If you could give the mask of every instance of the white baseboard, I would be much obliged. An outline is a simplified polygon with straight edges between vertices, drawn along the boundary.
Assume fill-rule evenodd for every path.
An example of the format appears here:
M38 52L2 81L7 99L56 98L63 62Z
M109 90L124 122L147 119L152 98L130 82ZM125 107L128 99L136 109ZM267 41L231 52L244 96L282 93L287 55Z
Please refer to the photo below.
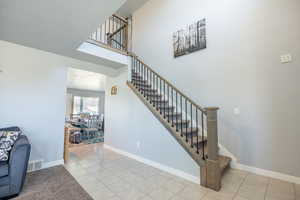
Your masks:
M110 150L128 157L138 161L145 164L161 170L176 176L180 177L184 179L192 182L198 184L200 184L200 178L187 173L180 170L176 169L170 167L159 163L136 155L119 149L113 147L106 144L104 144L104 148L106 148Z
M297 177L281 173L249 166L238 163L237 159L228 151L224 148L220 148L220 154L228 156L232 158L233 158L231 162L231 168L236 169L237 169L264 176L285 181L293 183L300 184L300 177ZM200 178L186 173L180 170L172 168L150 160L141 157L124 151L110 146L106 144L104 144L104 148L106 148L111 150L115 152L131 158L143 163L159 169L161 170L182 178L198 184L200 183Z
M64 160L62 159L63 160L58 160L45 163L42 164L42 169L44 169L60 165L64 165Z
M231 168L236 169L242 170L259 175L281 180L298 184L300 184L300 177L297 177L281 173L254 167L250 166L244 165L238 162L238 159L229 151L223 146L220 144L219 143L220 150L219 148L219 153L222 155L232 158L231 164Z
M263 169L254 167L241 164L237 162L233 161L231 164L231 167L234 169L244 170L245 171L259 175L260 175L272 178L297 184L300 184L300 177L293 176L274 171L268 170Z

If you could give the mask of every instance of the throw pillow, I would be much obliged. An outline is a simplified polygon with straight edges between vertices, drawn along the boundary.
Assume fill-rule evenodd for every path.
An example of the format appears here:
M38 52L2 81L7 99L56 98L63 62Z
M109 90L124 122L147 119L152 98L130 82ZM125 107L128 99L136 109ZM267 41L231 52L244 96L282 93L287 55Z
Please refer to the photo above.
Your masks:
M21 133L21 131L1 131L0 134L0 161L7 161L8 159L9 152Z

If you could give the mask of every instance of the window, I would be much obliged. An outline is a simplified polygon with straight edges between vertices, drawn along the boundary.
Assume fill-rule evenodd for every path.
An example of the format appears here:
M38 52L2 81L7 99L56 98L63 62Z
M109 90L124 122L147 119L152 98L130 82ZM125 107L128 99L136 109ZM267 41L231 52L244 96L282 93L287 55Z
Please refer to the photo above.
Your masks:
M73 101L73 114L88 113L91 115L98 115L99 113L99 98L95 97L86 97L74 96Z

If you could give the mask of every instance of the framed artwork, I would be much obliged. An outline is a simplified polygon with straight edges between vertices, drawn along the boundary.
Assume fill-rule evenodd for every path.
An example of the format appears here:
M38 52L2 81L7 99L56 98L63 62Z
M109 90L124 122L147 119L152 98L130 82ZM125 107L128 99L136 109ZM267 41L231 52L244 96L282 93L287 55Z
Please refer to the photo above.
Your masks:
M202 19L193 24L189 25L184 29L182 29L174 33L173 36L174 58L189 54L196 51L201 50L206 48L206 19Z
M111 89L111 95L117 95L117 86L113 86Z

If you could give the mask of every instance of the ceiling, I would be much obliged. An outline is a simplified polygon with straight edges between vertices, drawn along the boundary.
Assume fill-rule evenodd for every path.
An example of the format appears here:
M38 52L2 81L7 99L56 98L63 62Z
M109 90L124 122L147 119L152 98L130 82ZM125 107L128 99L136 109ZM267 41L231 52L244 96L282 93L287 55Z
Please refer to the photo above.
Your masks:
M87 71L71 68L69 68L68 71L68 78L67 87L69 88L85 90L98 91L105 91L105 88L106 76L101 74Z
M148 1L150 0L127 0L121 7L117 12L120 16L124 16L128 17L132 15L134 12L135 11L141 7Z
M38 49L73 58L99 65L102 65L116 69L123 67L121 64L105 59L78 51L76 50L83 42L87 40L90 34L110 16L118 11L121 15L126 16L130 15L137 9L143 5L148 0L115 0L111 1L103 0L75 0L53 0L49 1L33 0L28 0L24 1L18 0L0 0L0 40L2 40Z
M4 40L10 42L38 49L90 62L96 64L104 65L108 66L117 64L116 63L112 63L107 60L100 59L94 56L83 53L76 50L100 24L102 24L109 16L117 11L123 4L127 0L115 0L111 1L103 0L75 0L53 0L49 1L33 0L19 1L21 0L0 0L0 40Z

